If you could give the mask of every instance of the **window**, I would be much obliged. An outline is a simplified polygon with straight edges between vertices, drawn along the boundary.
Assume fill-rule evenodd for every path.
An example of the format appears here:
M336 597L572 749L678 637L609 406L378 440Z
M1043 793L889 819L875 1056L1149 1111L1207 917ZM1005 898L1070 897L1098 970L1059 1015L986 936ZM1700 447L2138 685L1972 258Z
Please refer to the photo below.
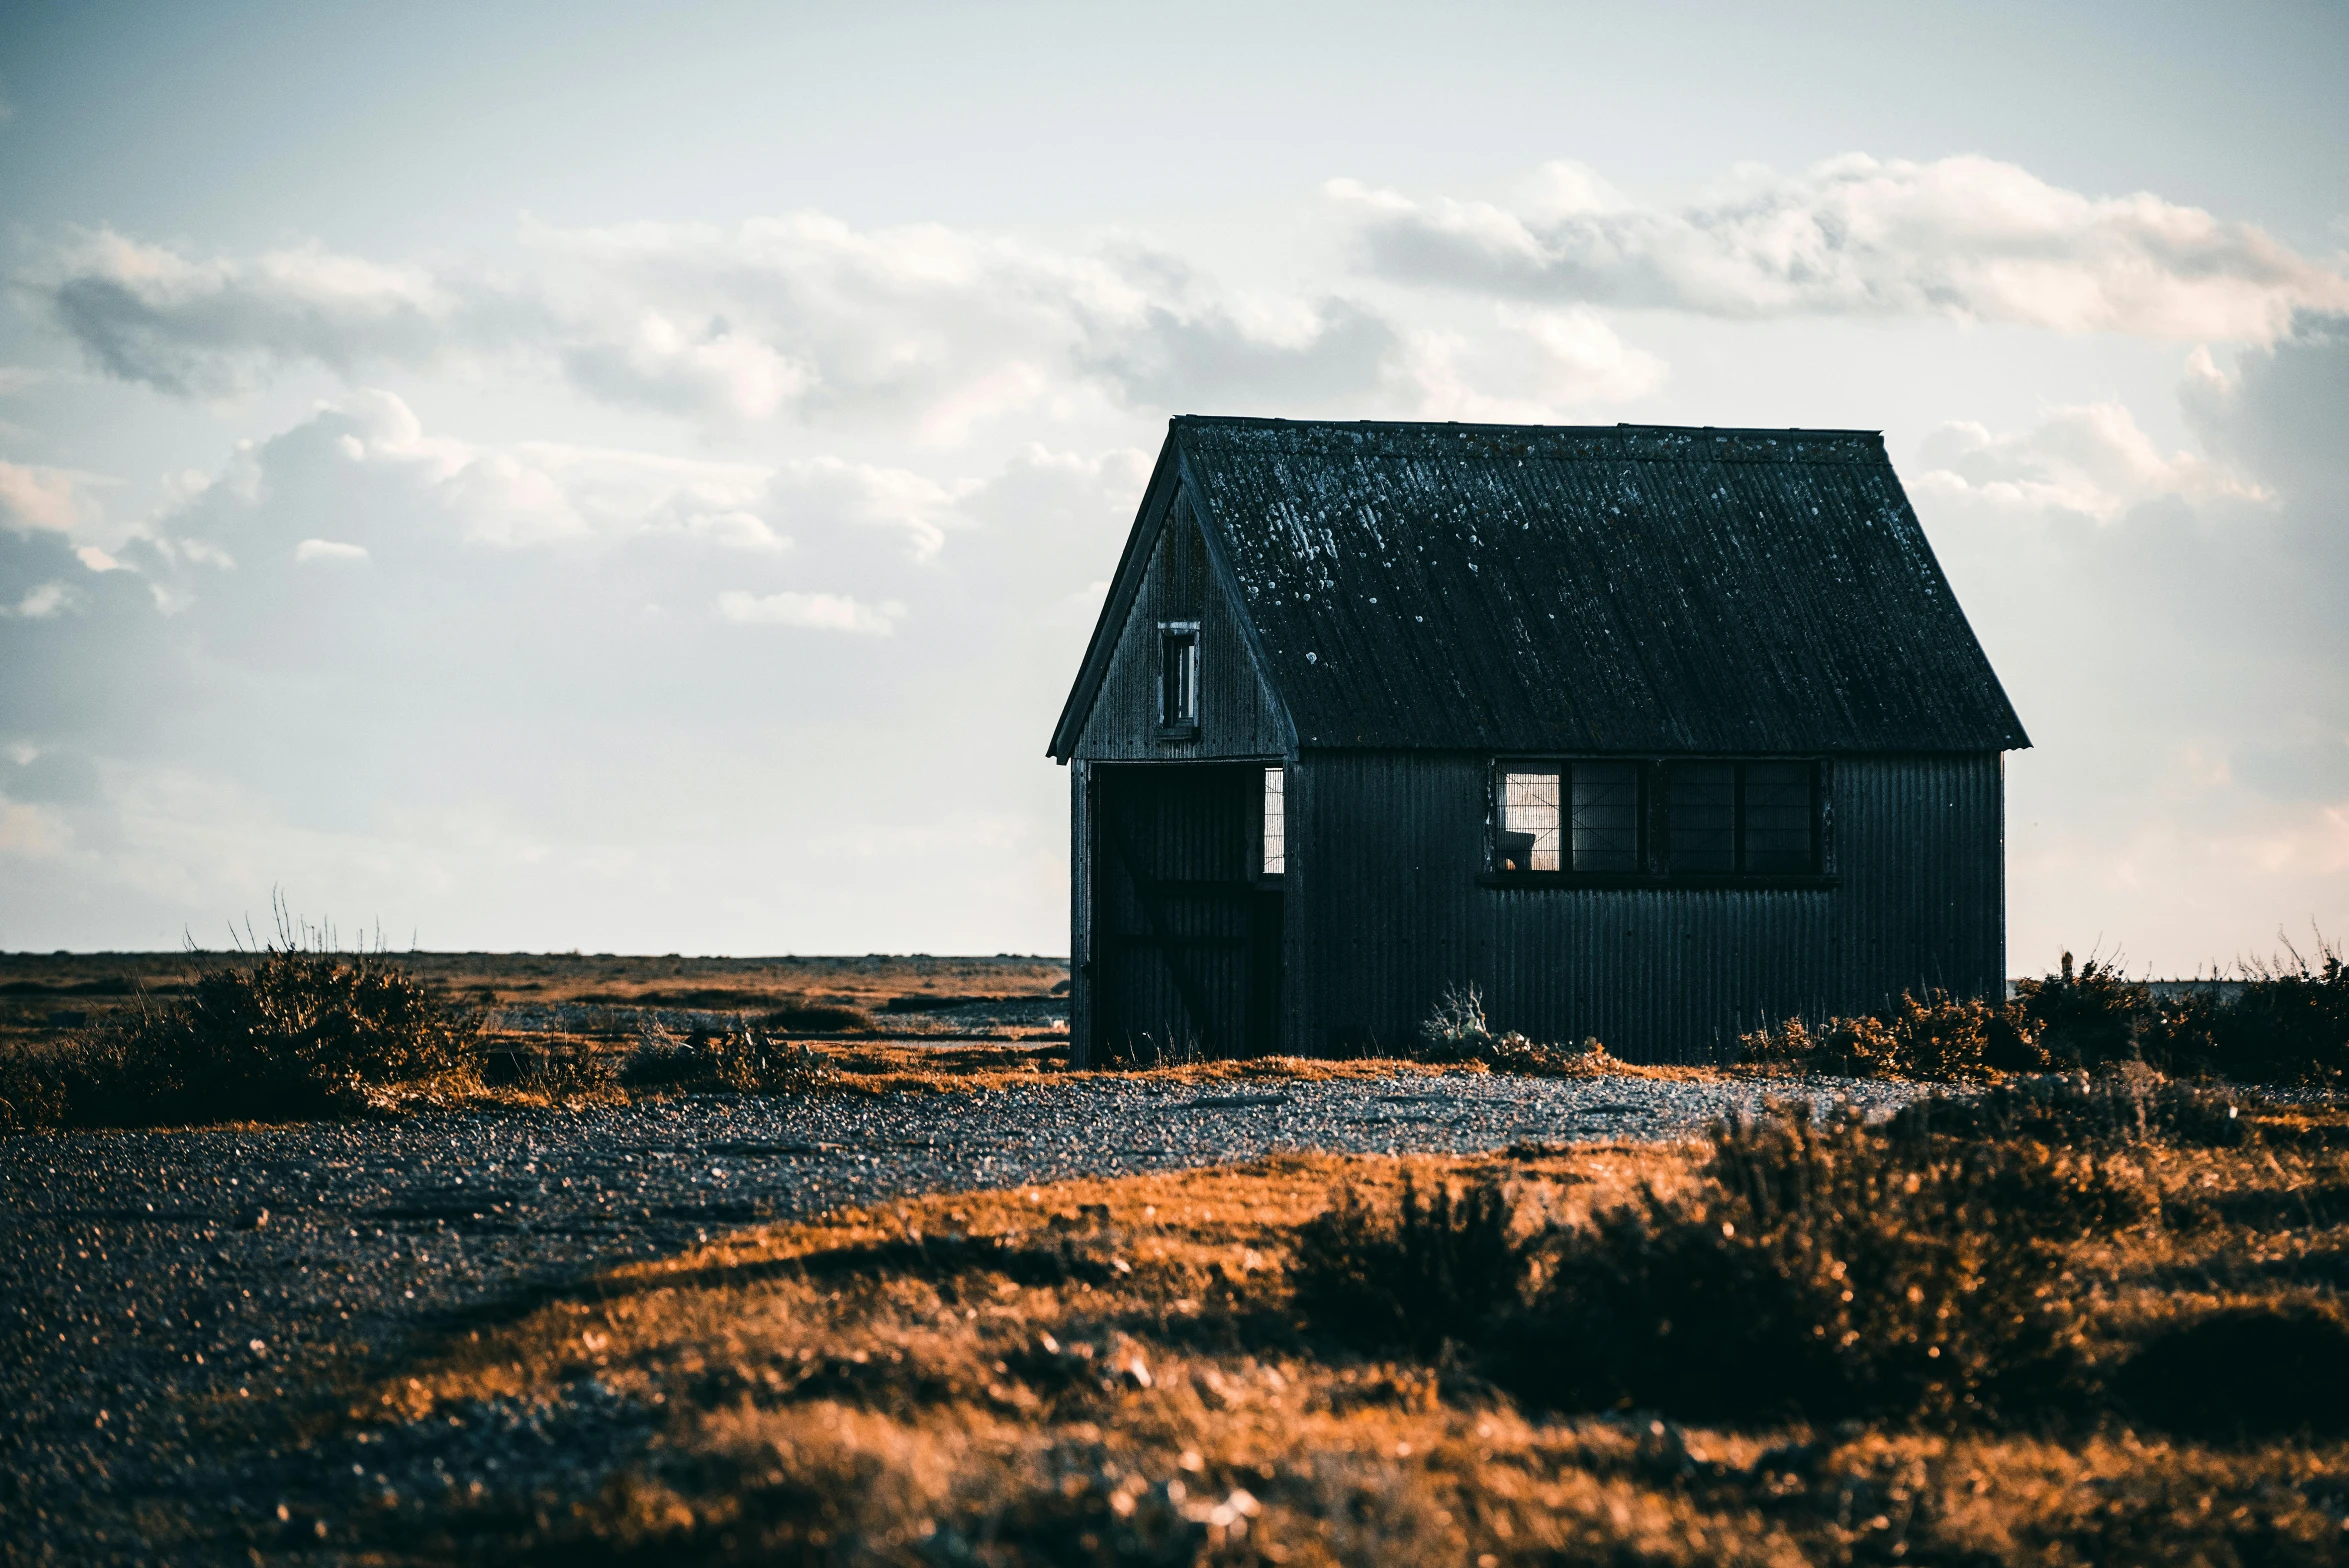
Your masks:
M1500 869L1507 871L1559 871L1559 774L1552 772L1539 773L1510 771L1503 774L1500 846Z
M1667 763L1667 824L1670 872L1674 875L1808 875L1819 869L1815 767L1804 761L1707 761Z
M1641 869L1640 764L1618 762L1577 762L1539 771L1504 770L1501 781L1499 867L1502 871L1629 873Z
M1502 764L1495 777L1492 872L1507 877L1530 873L1647 884L1820 877L1830 869L1832 857L1824 852L1820 765L1804 760L1588 760Z
M1197 622L1161 622L1160 723L1163 730L1195 730L1198 722L1198 643L1199 627Z
M1741 870L1756 874L1800 874L1813 870L1813 810L1810 766L1799 762L1742 763L1741 840Z
M1285 769L1275 766L1264 769L1263 786L1262 842L1262 873L1266 876L1285 875Z
M1572 868L1579 872L1630 873L1641 869L1639 765L1625 762L1577 762L1568 769L1571 790Z
M1675 872L1702 874L1733 874L1737 868L1736 808L1737 804L1736 764L1725 762L1675 763L1668 765L1667 809L1670 865Z

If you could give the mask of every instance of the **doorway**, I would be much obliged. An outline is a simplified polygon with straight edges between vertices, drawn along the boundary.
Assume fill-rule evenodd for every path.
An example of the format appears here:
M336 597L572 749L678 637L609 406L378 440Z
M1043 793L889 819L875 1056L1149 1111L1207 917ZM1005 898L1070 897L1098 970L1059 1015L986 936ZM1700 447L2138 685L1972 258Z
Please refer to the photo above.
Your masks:
M1091 848L1095 891L1096 1048L1104 1059L1151 1061L1269 1054L1280 1047L1283 902L1278 879L1263 876L1264 767L1260 764L1185 763L1097 767Z

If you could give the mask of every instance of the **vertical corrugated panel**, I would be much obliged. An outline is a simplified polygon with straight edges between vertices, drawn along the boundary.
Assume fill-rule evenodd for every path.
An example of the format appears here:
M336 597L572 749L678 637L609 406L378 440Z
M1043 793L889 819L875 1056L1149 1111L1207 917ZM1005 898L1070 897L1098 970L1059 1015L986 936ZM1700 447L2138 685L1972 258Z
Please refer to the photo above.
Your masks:
M1091 1065L1095 1032L1094 1013L1097 999L1093 915L1094 892L1090 764L1079 758L1070 764L1071 792L1070 1060L1073 1067L1082 1068Z
M1292 785L1289 896L1294 1042L1309 1049L1407 1042L1448 984L1476 983L1493 1026L1556 1042L1595 1036L1628 1059L1709 1060L1733 1050L1737 1035L1777 1019L1877 1010L1903 991L1938 986L1962 994L1996 996L2002 983L1999 767L1996 755L1838 759L1830 775L1836 886L1812 889L1611 889L1484 887L1476 881L1485 864L1486 758L1455 754L1311 751L1302 756Z

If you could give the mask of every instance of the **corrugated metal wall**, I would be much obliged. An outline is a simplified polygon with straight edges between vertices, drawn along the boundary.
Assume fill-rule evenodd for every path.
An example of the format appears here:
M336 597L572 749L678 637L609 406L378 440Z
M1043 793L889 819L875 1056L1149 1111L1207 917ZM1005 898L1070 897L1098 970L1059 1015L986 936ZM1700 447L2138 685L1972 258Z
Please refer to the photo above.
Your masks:
M1553 1042L1595 1036L1624 1058L1658 1061L1709 1060L1767 1019L1872 1011L1903 990L1938 985L1957 993L1996 997L2003 992L2002 768L1997 754L1837 758L1828 775L1837 886L1799 889L1598 889L1484 887L1489 758L1479 754L1310 751L1301 756L1290 778L1288 892L1290 1050L1394 1048L1408 1041L1448 984L1476 983L1493 1026Z
M1146 568L1144 582L1117 640L1103 683L1080 734L1075 755L1096 760L1190 760L1210 758L1279 757L1285 747L1276 706L1258 674L1234 605L1205 563L1197 529L1187 506L1178 501ZM1195 740L1164 741L1157 738L1160 621L1200 620L1199 732Z

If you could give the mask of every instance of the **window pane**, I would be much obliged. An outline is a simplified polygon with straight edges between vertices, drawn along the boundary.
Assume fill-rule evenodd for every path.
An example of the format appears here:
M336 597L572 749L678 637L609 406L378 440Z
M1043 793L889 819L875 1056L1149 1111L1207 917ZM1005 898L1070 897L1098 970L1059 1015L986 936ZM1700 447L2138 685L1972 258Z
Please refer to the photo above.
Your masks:
M1812 871L1812 770L1808 763L1756 763L1745 764L1745 870L1754 873L1798 874Z
M1508 772L1503 777L1503 814L1500 850L1502 870L1558 871L1560 867L1560 817L1559 776L1554 773Z
M1263 872L1267 875L1285 874L1285 770L1278 767L1264 769L1263 822Z
M1161 722L1168 725L1190 724L1197 722L1197 632L1194 628L1179 627L1162 631Z
M1668 810L1671 870L1678 873L1725 874L1735 872L1735 765L1727 762L1673 763L1668 770Z
M1571 767L1573 868L1580 872L1633 872L1639 870L1638 772L1636 763L1576 763Z

